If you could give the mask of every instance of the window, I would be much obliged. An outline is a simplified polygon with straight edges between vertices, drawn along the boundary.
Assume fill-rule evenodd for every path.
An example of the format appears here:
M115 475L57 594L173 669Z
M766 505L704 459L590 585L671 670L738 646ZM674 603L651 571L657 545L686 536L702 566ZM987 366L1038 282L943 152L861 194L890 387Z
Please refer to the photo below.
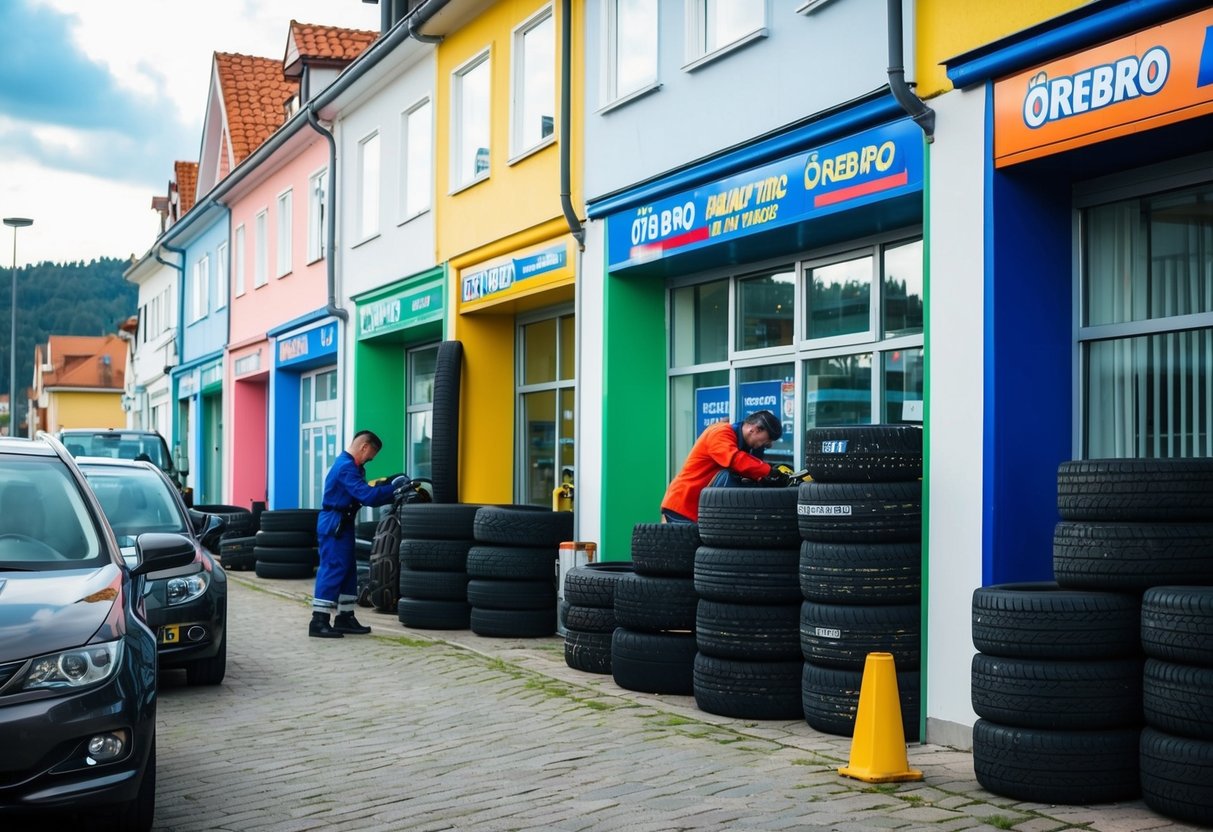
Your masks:
M555 42L553 13L550 5L514 31L512 88L513 94L511 156L521 155L553 139L556 94L555 77Z
M679 468L700 432L716 420L738 421L758 409L770 409L784 422L784 435L767 452L767 459L791 465L804 454L801 444L807 429L821 425L919 422L924 388L922 290L923 250L921 238L901 235L862 240L837 250L805 253L797 262L764 264L743 274L708 274L697 282L685 281L669 291L670 368L669 385L671 471Z
M379 234L379 214L380 192L379 178L380 164L380 145L379 136L377 132L362 140L359 146L359 192L358 235L359 242Z
M575 318L571 313L522 323L519 327L519 411L522 433L518 440L522 443L520 481L517 486L524 504L550 506L554 488L559 484L573 481L575 452Z
M1081 213L1080 317L1078 335L1082 397L1083 457L1088 458L1213 457L1213 184L1205 184L1087 207Z
M288 190L278 196L277 203L277 232L276 239L277 269L276 276L281 278L292 271L292 226L293 218L292 201L292 190Z
M325 257L326 226L327 170L322 170L310 176L308 186L307 260L310 264Z
M766 0L687 0L688 50L687 59L692 68L700 59L712 57L743 45L758 37L766 35Z
M339 411L336 369L327 368L302 375L300 382L301 429L300 434L300 506L304 508L321 508L325 477L339 453L337 445L337 422Z
M607 21L606 66L607 78L604 91L607 103L625 98L655 85L657 81L658 34L658 0L609 0L606 4Z
M242 223L235 230L233 248L233 267L234 287L233 292L234 296L241 296L246 292L245 275L245 227Z
M490 167L490 53L485 51L453 73L453 114L452 137L454 144L452 156L452 189L462 188L488 176Z
M433 133L431 101L427 98L416 104L402 115L402 134L403 140L401 172L402 178L400 190L401 195L402 219L407 219L428 210L430 206L432 186Z
M254 289L266 285L268 278L268 224L267 211L263 210L255 216L254 265Z
M432 478L431 452L433 429L433 395L437 350L437 346L431 345L407 352L406 404L407 420L407 433L406 440L407 456L405 468L413 477Z
M216 269L215 302L215 309L221 309L227 305L228 276L228 245L225 241L217 246Z
M205 255L194 263L191 298L191 322L196 322L207 315L207 295L209 288L209 255Z

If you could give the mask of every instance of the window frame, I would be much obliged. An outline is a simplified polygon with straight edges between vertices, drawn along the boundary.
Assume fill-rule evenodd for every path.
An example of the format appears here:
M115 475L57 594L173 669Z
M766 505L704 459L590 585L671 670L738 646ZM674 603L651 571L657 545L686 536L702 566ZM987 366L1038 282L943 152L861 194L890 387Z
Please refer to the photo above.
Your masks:
M195 260L193 267L193 276L191 296L191 324L196 323L208 316L209 271L209 251Z
M715 2L729 2L733 0L684 0L685 26L685 48L683 70L689 72L694 71L769 35L770 13L769 0L759 0L762 6L762 23L754 29L740 35L731 41L709 48L707 44L707 25L708 11L707 4Z
M293 264L293 188L288 187L277 195L275 203L276 207L276 256L275 277L280 279L291 273Z
M376 128L359 140L357 152L358 178L356 210L356 231L354 246L375 238L381 233L382 210L382 189L380 185L380 177L382 170L382 141L380 129ZM368 176L368 145L374 141L375 167L373 176ZM373 206L373 225L370 224L370 206Z
M253 286L254 290L261 288L268 285L269 262L268 245L268 208L263 208L254 215L254 273Z
M328 169L326 165L313 172L308 178L308 199L307 244L306 258L309 265L325 258L327 245L326 232L326 200L328 193Z
M227 284L228 278L229 247L227 241L218 243L216 252L215 285L215 311L226 308L228 300Z
M487 46L451 71L451 85L450 138L452 145L450 149L450 185L447 195L453 195L489 179L492 173L492 65L493 51L491 46ZM489 77L488 111L486 121L489 126L488 163L484 171L465 181L460 178L460 157L463 138L463 125L461 114L463 101L462 88L463 79L481 66L486 64Z
M511 35L509 143L510 147L508 164L512 165L549 146L556 143L558 111L559 83L556 73L556 66L559 60L559 39L557 35L554 7L551 3L547 3L513 29ZM549 20L552 24L552 51L554 60L552 68L552 132L530 145L524 145L525 118L524 103L526 99L527 81L524 77L526 59L525 40L527 35Z
M618 47L620 34L618 4L621 0L603 0L603 34L601 46L603 56L601 77L599 113L604 113L660 89L661 22L660 3L652 0L656 21L656 32L654 45L652 77L633 88L621 93L619 87Z
M515 425L519 426L515 434L516 458L520 462L528 459L527 446L525 397L530 394L549 392L554 393L556 406L553 450L554 484L560 482L556 466L560 451L562 437L560 431L561 421L559 411L562 392L572 391L575 403L578 381L575 370L570 378L561 378L562 361L560 327L563 319L572 318L576 334L575 304L562 304L557 306L517 315L515 319L515 356L514 381ZM551 319L556 322L555 349L555 378L550 381L524 383L526 362L525 327ZM527 465L515 465L514 493L516 502L527 503ZM574 413L574 458L576 458L576 413ZM577 349L575 334L572 348Z
M432 96L427 93L401 112L400 121L400 144L399 195L400 217L397 224L401 225L428 212L433 208L435 143L436 138L434 114L435 110ZM423 108L429 111L429 152L424 168L429 177L425 195L424 206L414 209L408 200L409 186L414 172L410 168L410 119Z
M243 296L246 292L246 265L245 261L246 247L246 225L242 223L235 228L233 235L233 297Z

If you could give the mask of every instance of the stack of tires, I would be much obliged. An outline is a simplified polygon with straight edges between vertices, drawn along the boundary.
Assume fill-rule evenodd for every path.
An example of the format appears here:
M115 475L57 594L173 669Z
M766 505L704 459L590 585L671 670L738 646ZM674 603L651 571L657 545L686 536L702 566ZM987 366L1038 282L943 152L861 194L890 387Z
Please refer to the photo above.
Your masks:
M694 630L697 601L693 578L694 556L700 542L696 524L639 524L633 527L631 550L633 571L619 576L614 586L614 618L617 625L612 634L610 645L610 669L615 683L622 688L647 693L689 695L692 691L692 674L696 650Z
M612 675L612 640L616 625L614 606L615 587L620 577L634 570L631 562L617 561L585 564L573 567L565 574L563 587L564 597L558 612L565 629L565 658L568 667L585 672Z
M707 488L700 494L699 533L702 542L694 557L694 586L700 598L695 619L697 652L694 662L693 692L700 711L742 719L792 719L801 717L801 680L803 664L800 652L798 624L801 595L798 583L799 541L796 488Z
M903 728L907 741L919 740L920 704L919 666L921 650L922 429L912 425L868 425L809 429L806 438L806 467L813 481L800 484L797 509L799 536L800 646L804 660L801 691L803 716L811 727L826 733L853 736L865 661L869 651L893 654Z
M972 601L972 638L978 652L972 660L971 696L974 710L980 718L973 727L973 765L978 782L989 791L1016 799L1044 803L1085 804L1131 799L1140 793L1137 756L1141 721L1142 665L1138 640L1140 604L1136 595L1062 588L1052 581L995 585L976 589Z
M1141 639L1147 657L1143 685L1145 727L1141 739L1141 781L1144 801L1159 813L1204 826L1213 826L1213 586L1155 587L1145 593L1142 606Z
M469 628L478 635L492 637L541 637L555 634L557 612L556 581L557 563L560 543L573 539L573 514L520 506L483 506L476 512L473 524L474 545L468 552L467 602L471 605Z
M1064 586L1131 592L1142 598L1140 641L1146 655L1142 680L1144 728L1140 736L1139 753L1141 795L1147 804L1163 814L1203 824L1213 824L1213 697L1209 693L1213 679L1213 617L1210 613L1213 569L1213 458L1189 459L1111 459L1062 462L1058 474L1058 503L1061 519L1055 531L1053 567L1056 581Z
M413 628L450 630L470 628L470 608L467 600L468 554L474 543L473 534L474 520L480 505L452 503L418 503L401 505L398 516L401 525L399 585L398 618L402 624Z
M262 511L260 519L260 528L255 535L254 555L256 576L264 578L306 579L313 577L315 569L319 562L316 532L319 510L313 509L283 509Z
M192 511L219 516L225 520L225 526L220 538L217 554L224 569L233 570L253 569L255 560L253 549L255 542L254 535L257 529L252 511L238 506L215 504L192 505Z

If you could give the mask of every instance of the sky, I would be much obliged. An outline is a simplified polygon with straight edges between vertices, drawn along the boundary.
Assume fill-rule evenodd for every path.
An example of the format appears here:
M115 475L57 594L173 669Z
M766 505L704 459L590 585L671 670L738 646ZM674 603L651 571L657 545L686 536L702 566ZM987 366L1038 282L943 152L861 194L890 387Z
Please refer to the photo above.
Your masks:
M175 160L198 160L214 52L232 52L279 59L285 54L290 19L305 23L378 30L379 6L359 0L79 0L0 0L0 32L5 41L0 49L0 217L29 217L35 224L16 231L16 263L87 261L104 256L126 258L145 254L159 233L159 214L151 208L152 196L166 196ZM0 225L0 266L13 264L14 229Z

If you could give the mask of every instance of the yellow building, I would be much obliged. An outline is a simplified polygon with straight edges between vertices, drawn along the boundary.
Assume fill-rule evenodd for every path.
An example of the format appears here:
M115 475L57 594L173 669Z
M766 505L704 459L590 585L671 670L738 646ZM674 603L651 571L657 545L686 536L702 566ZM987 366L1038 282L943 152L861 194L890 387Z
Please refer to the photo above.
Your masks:
M31 411L36 415L30 426L29 436L40 430L55 432L62 428L88 427L119 428L127 425L121 403L128 355L128 342L115 334L97 337L77 336L50 336L46 344L36 345Z
M460 424L460 499L465 502L551 504L553 487L573 476L576 404L575 343L576 277L580 256L581 149L574 139L582 117L580 43L581 1L502 0L494 3L454 1L426 27L426 34L445 27L437 52L435 211L438 261L449 263L451 324L447 336L463 342L464 358ZM562 100L569 104L562 129ZM566 11L574 16L565 27Z

